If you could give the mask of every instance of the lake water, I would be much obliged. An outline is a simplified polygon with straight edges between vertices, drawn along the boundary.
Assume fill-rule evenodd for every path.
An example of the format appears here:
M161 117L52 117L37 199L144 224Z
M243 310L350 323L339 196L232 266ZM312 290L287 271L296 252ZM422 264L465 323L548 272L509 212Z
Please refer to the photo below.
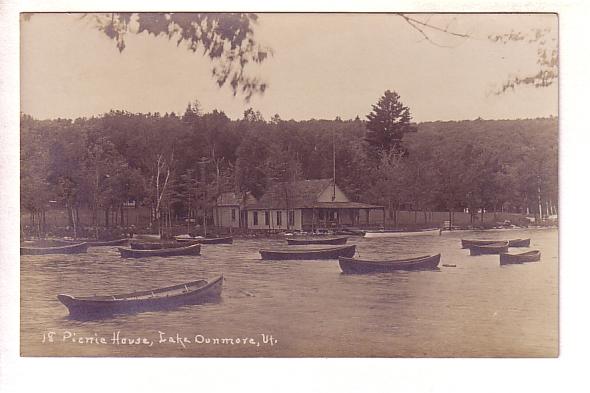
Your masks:
M436 271L402 272L365 275L342 275L337 261L262 261L258 249L284 245L284 240L234 240L234 245L203 245L200 257L121 259L116 247L90 248L86 255L21 256L21 354L25 356L249 356L394 357L552 357L558 355L558 231L553 229L446 233L442 235L370 239L350 236L348 244L356 244L361 258L383 259L442 252L440 269ZM226 278L219 302L177 308L173 310L124 315L96 321L78 321L68 318L68 311L55 297L62 292L77 296L118 293L161 287L204 277L213 277L220 273ZM460 238L514 239L531 237L531 249L542 250L541 262L500 267L498 255L471 256L460 245ZM52 342L48 341L49 333L54 333ZM136 343L138 338L148 344ZM442 267L453 263L457 267Z

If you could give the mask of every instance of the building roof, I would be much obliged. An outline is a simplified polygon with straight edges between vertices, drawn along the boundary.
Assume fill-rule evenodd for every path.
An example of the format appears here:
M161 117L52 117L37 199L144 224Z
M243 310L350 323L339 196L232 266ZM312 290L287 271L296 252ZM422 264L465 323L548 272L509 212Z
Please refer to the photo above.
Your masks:
M383 208L383 206L367 204L358 202L318 202L312 207L319 208L334 208L339 209L337 208L344 209L379 209Z
M379 208L381 207L354 202L318 202L318 198L320 194L333 184L331 179L317 179L315 180L305 180L290 182L275 183L269 187L262 197L255 203L246 205L248 209L280 209L317 208Z
M305 180L290 182L284 182L272 184L266 191L262 197L255 203L247 206L249 208L272 209L300 208L309 206L310 208L315 203L319 195L328 187L332 184L332 179L318 179L316 180Z
M248 192L245 196L245 202L244 197L234 192L224 192L218 197L217 202L217 207L226 206L241 206L245 204L254 203L256 199Z
M236 194L235 192L225 192L220 195L217 200L217 206L237 206L240 204Z

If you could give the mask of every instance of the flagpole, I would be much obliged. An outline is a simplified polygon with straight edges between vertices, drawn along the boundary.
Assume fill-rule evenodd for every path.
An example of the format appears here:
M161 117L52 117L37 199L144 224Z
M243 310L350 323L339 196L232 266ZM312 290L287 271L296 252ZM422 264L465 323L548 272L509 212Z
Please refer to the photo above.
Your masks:
M336 181L335 183L336 177L336 163L335 144L335 131L333 130L332 140L333 144L333 192L332 201L334 201L336 197L335 189L336 187Z

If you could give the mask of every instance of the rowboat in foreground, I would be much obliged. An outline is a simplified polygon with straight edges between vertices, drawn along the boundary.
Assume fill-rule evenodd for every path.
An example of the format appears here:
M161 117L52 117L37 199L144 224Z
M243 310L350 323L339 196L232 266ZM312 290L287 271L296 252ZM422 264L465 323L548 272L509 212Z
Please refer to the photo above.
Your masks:
M154 257L164 257L179 256L196 255L200 255L201 246L197 244L185 247L167 248L163 249L149 250L138 250L127 248L118 247L120 253L122 258L131 258Z
M424 229L426 230L412 231L403 231L387 230L371 231L367 231L363 236L367 238L384 237L394 237L411 236L432 235L436 235L440 234L440 229Z
M178 248L185 247L188 245L175 242L130 242L130 248L134 250L158 250L170 248Z
M541 254L539 250L535 250L531 251L517 254L505 253L500 253L500 265L511 264L518 264L528 262L535 262L540 260Z
M184 305L197 304L219 298L222 290L223 275L208 281L203 279L172 286L150 290L104 296L76 297L64 294L57 295L58 300L68 308L71 318L102 316L124 313L134 313L143 311L168 309Z
M201 238L181 237L176 237L176 241L181 243L202 244L233 244L233 237L228 237L206 238Z
M476 245L470 246L470 255L475 256L473 255L492 254L499 254L508 251L508 241L499 242L483 245Z
M20 247L20 255L36 255L59 254L71 254L86 253L88 248L88 243L80 243L78 244L73 244L61 246L53 247Z
M287 245L313 245L317 244L322 245L341 245L346 244L348 237L340 237L338 238L330 238L308 239L287 239Z
M530 245L530 238L526 239L517 239L509 240L509 247L529 247Z
M390 272L400 270L425 270L438 268L437 267L440 261L441 254L429 255L412 258L396 260L384 260L380 261L376 260L363 260L354 258L340 257L339 262L342 272L349 274L357 274L381 272Z
M350 245L348 246L325 248L318 248L314 249L310 248L292 249L262 250L259 251L261 255L262 259L271 260L306 260L329 259L337 259L342 256L347 257L353 257L356 251L356 245Z

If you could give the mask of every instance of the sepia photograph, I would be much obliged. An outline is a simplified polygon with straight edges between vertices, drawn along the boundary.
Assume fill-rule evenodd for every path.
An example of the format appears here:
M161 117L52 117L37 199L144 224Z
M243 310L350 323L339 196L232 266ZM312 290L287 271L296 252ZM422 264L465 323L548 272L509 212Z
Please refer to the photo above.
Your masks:
M559 308L559 56L559 16L555 13L319 13L139 12L22 12L20 16L20 356L26 357L355 358L557 358L560 353Z

